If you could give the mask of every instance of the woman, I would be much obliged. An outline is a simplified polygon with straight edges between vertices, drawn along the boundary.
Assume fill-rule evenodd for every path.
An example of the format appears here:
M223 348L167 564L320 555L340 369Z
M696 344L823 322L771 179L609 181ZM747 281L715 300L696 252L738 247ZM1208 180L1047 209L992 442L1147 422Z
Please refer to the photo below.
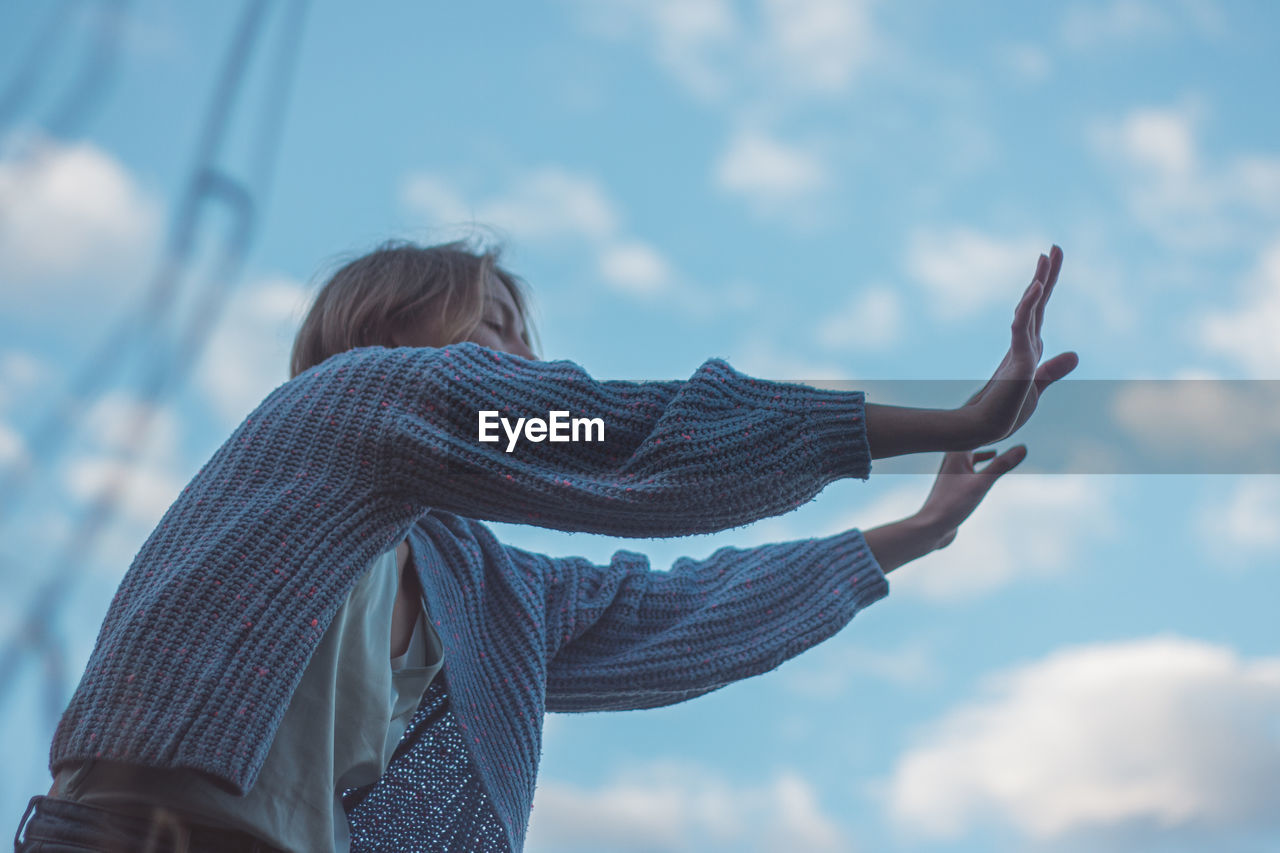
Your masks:
M990 382L958 410L923 410L866 403L863 395L753 379L712 358L685 381L596 381L570 361L535 361L521 283L488 254L456 244L426 248L394 242L347 264L321 290L295 341L290 380L270 393L184 489L138 553L111 604L83 678L58 728L51 753L54 788L32 799L19 849L57 849L58 839L92 849L517 850L522 848L534 791L544 713L648 708L674 704L769 670L839 631L859 610L887 594L886 573L950 542L996 479L1023 459L1025 450L971 452L1012 433L1028 419L1045 387L1075 368L1073 352L1041 363L1040 327L1063 257L1055 245L1015 309L1010 349ZM641 554L620 549L607 565L542 555L501 544L482 521L501 521L622 536L678 536L727 529L796 508L838 477L868 478L871 459L923 451L947 451L935 485L918 514L875 529L744 549L726 548L656 573ZM602 440L480 440L482 411L522 424L558 410L603 421Z

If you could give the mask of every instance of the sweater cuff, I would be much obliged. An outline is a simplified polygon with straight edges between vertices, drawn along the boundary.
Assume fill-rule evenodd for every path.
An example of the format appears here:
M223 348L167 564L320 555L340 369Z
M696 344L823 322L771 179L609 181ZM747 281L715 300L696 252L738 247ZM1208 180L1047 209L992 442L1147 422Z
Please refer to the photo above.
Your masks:
M872 461L865 419L865 393L860 391L839 392L821 389L813 389L802 414L804 421L803 427L810 438L810 444L818 455L818 465L824 482L844 478L869 479Z
M833 543L836 553L842 556L841 564L849 567L845 576L852 585L856 610L860 610L887 596L889 589L888 580L882 568L865 539L862 530L854 528L828 537L827 541Z

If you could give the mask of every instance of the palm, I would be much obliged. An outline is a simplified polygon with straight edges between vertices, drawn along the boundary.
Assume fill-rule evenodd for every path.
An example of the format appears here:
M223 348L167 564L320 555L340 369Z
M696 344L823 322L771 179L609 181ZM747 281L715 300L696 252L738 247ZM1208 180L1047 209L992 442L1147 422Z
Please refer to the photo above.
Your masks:
M1041 364L1043 345L1041 334L1045 305L1055 286L1062 263L1062 251L1054 245L1049 256L1041 255L1033 282L1024 293L1015 311L1010 347L989 382L964 405L974 414L980 444L992 443L1010 435L1024 424L1035 410L1040 395L1048 385L1064 376L1076 367L1079 359L1074 352L1065 352Z
M920 517L941 536L936 547L945 547L954 539L958 528L975 510L997 479L1017 465L1026 456L1026 446L1019 445L997 456L993 450L976 452L956 451L946 453L932 488L920 512ZM989 460L988 464L980 470L976 469L974 463Z

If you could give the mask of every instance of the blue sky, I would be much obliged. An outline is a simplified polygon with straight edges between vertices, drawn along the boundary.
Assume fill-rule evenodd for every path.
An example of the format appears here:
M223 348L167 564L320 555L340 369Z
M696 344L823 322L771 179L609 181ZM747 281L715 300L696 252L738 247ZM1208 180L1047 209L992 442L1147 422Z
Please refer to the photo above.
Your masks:
M839 0L563 0L541 3L317 3L309 10L274 181L254 188L262 214L247 264L187 384L154 411L154 429L113 525L82 561L53 624L73 687L119 577L175 495L257 402L287 377L287 351L309 295L338 260L394 235L436 242L484 224L505 241L508 266L531 284L545 357L575 359L601 378L685 378L711 355L762 378L816 380L987 379L1008 345L1008 321L1041 251L1058 242L1067 258L1044 325L1045 353L1079 352L1078 379L1280 379L1280 124L1273 108L1278 13L1270 3L1116 0L1045 5ZM1001 481L950 546L891 574L891 592L832 639L771 672L671 709L548 717L529 850L1265 850L1280 847L1280 635L1277 630L1280 487L1275 476L1022 474ZM7 129L0 167L0 458L10 464L28 450L34 418L66 385L113 320L142 297L192 162L212 85L239 7L137 1L121 32L118 76L76 132L50 136L48 118L84 44L82 20L47 58L49 74ZM122 457L122 423L140 406L135 372L88 401L83 432L25 492L4 528L0 627L8 644L55 552ZM837 483L797 512L717 536L639 542L494 525L511 544L604 560L618 547L643 550L661 570L679 556L886 523L919 508L932 478L873 470L870 481ZM30 656L0 697L7 763L0 807L15 822L30 795L47 789L48 691L40 660ZM6 85L49 11L45 5L8 6L0 33L0 85ZM244 175L266 66L255 64L222 163ZM1187 417L1191 448L1215 442L1211 418Z

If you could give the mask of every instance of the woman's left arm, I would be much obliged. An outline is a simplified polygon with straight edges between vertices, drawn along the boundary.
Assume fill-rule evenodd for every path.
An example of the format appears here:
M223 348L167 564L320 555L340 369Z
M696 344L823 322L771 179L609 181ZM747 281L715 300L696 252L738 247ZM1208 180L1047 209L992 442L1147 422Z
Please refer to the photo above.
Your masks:
M666 572L653 571L646 556L622 549L603 567L580 557L554 558L503 545L516 565L541 571L546 581L548 626L547 710L563 712L642 709L670 705L705 694L738 680L766 672L839 632L859 611L888 594L887 573L948 544L997 480L1025 458L1026 446L1019 445L997 456L994 451L947 453L923 507L911 517L864 531L853 529L830 536L745 548L723 547L704 560L681 558Z
M838 632L860 610L888 594L888 582L860 530L853 529L832 536L770 544L749 548L722 547L706 559L679 558L668 571L654 571L645 555L621 549L603 566L579 557L556 558L504 545L515 566L542 573L546 582L548 647L547 710L563 712L643 709L675 704L771 669Z

